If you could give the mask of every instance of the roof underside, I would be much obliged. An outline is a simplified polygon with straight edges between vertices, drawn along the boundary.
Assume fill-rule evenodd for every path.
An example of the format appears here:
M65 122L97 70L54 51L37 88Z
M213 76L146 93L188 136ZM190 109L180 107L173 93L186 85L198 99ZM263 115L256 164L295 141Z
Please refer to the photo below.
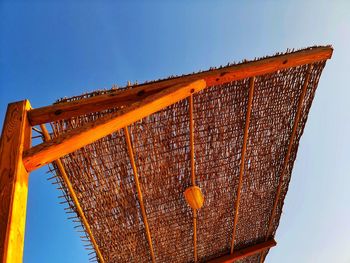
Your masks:
M241 194L240 199L236 233L234 239L235 250L258 244L274 237L280 218L299 142L325 61L313 63L301 108L300 116L290 154L283 177L275 215L271 216L299 102L309 65L303 65L278 71L265 75L256 76L254 82L254 93L248 132L242 187L238 189L243 139L246 119L249 89L249 78L209 87L193 96L194 144L196 183L201 188L205 198L204 206L198 211L197 228L197 241L198 261L203 262L230 253L230 249L234 223L234 209L238 190ZM185 189L191 185L191 173L189 100L185 99L129 126L129 130L145 208L153 245L156 262L193 262L193 214L183 195ZM105 262L150 262L151 258L131 164L126 143L125 130L120 130L65 156L61 159L103 256ZM51 123L56 136L119 110L115 108ZM76 209L59 171L55 169L72 211ZM260 257L266 257L264 253L248 257L237 262L260 262ZM63 100L66 101L77 100L107 92L103 91ZM270 219L273 231L268 233Z

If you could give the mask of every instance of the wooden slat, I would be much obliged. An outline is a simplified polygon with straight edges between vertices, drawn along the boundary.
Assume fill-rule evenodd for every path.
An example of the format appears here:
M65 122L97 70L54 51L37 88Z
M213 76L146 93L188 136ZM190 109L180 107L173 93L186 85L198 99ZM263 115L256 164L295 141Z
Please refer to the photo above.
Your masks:
M28 121L27 112L30 108L30 103L26 100L19 102L8 104L7 112L3 128L0 145L0 262L15 263L22 262L24 244L26 213L28 186L28 180L29 174L24 167L22 160L22 152L30 147L31 139L31 128Z
M207 83L203 80L199 80L192 83L177 85L152 95L121 110L112 116L108 116L99 119L92 123L88 123L82 127L72 130L55 138L48 142L45 142L34 147L25 153L24 160L25 167L29 171L38 168L55 160L61 157L95 141L124 127L179 101L186 98L192 94L204 89Z
M194 186L196 185L195 174L195 162L194 158L195 154L194 149L194 126L193 107L193 95L189 96L189 114L190 130L190 144L191 166L191 180L192 186Z
M290 137L287 152L284 161L280 176L273 207L269 220L268 228L265 240L268 240L270 236L275 215L280 196L282 188L284 176L287 169L295 138L300 119L303 105L304 98L306 93L309 82L312 69L313 65L309 65L299 99L297 107L297 111L294 120L292 131L292 133ZM263 262L264 258L264 252L261 252L260 262Z
M194 155L195 157L194 148L194 129L193 108L193 96L192 94L189 98L189 107L190 137L190 145L191 165L191 178L192 186L196 186L195 175L195 162ZM197 210L192 208L193 212L193 237L194 257L194 262L197 262L198 258L197 251Z
M234 262L238 260L243 259L261 252L273 247L277 244L275 240L271 239L262 243L246 248L234 251L232 254L226 255L215 259L210 261L207 262L209 263L229 263Z
M77 101L67 102L31 110L29 114L30 121L32 125L36 125L62 119L66 119L92 112L96 112L115 107L127 106L157 92L169 87L183 83L197 81L195 80L203 79L207 82L207 86L218 85L237 80L265 74L292 67L313 63L331 58L333 49L327 46L325 47L320 47L299 51L284 55L280 55L256 61L225 67L218 69L169 79L135 86L132 89L124 91L117 90L108 94L100 95L90 98L82 99Z
M245 165L245 156L247 144L248 137L248 133L250 121L254 91L254 83L255 79L256 78L252 77L249 80L249 89L248 102L246 116L244 133L242 149L240 167L239 179L239 183L237 189L237 195L235 205L234 221L232 237L231 244L231 248L230 253L232 254L234 250L234 244L236 233L236 229L238 220L238 216L240 201L241 192L243 181L243 177Z
M125 137L130 161L132 166L138 197L139 202L143 220L145 227L146 235L149 246L151 258L153 263L156 262L154 252L152 240L149 226L148 222L142 194L140 185L138 176L139 177L134 157L133 149L130 136L129 134L128 127L124 127Z
M99 260L99 262L103 263L105 262L101 252L92 232L90 225L87 220L74 189L72 184L69 179L64 167L60 159L58 159L54 161L54 162L61 175L64 182L69 192L78 214L83 224L85 229L89 236L91 242L94 248L96 253ZM42 132L45 141L49 141L51 138L44 124L43 124L41 125L40 125Z

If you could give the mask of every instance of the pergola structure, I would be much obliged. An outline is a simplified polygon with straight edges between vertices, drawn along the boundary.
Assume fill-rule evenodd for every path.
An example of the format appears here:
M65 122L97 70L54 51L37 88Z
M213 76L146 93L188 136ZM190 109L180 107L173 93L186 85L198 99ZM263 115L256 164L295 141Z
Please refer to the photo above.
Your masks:
M22 262L29 172L51 163L51 168L68 204L68 211L76 214L99 262L263 262L269 249L276 245L274 238L280 217L300 139L321 73L333 50L330 46L311 48L187 75L106 91L100 91L62 100L47 107L31 108L28 100L9 104L2 132L0 150L0 194L1 198L0 221L0 262ZM43 142L31 147L31 129L41 132ZM200 189L192 193L193 203L190 208L183 195L185 189ZM204 195L204 206L196 208L196 202ZM52 133L45 128L48 122L51 126Z

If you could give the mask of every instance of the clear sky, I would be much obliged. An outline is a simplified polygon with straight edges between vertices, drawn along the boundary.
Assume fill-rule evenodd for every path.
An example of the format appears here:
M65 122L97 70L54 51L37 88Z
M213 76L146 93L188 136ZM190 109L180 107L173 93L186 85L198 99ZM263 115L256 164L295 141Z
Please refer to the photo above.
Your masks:
M188 73L232 62L266 55L292 48L301 48L317 44L332 44L335 50L332 60L327 64L320 82L300 146L276 239L278 244L268 255L267 262L350 262L350 155L349 151L350 117L350 92L348 77L350 70L350 1L293 1L293 5L285 1L164 1L150 1L146 4L140 1L56 1L0 1L0 123L4 117L7 103L28 98L33 107L48 105L60 97L76 95L99 88L109 88L114 84L125 85L128 80L141 82L177 74ZM30 175L26 234L24 258L24 263L59 262L88 262L88 257L83 245L59 202L60 193L47 179L46 168L42 168Z

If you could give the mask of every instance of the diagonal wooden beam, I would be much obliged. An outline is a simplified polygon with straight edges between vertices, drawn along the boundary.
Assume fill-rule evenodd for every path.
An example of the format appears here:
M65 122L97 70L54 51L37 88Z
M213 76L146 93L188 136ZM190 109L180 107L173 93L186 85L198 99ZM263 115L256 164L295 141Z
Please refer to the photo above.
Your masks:
M218 85L241 79L270 73L292 67L313 63L331 58L333 50L330 46L324 46L298 51L283 55L277 55L272 57L225 67L221 68L183 76L134 86L131 90L116 90L107 94L100 95L75 101L60 103L54 105L33 109L29 113L30 124L36 125L62 119L66 119L88 113L101 111L112 108L124 106L128 106L162 90L182 83L191 82L202 79L206 81L208 86Z
M258 244L242 249L234 251L232 254L226 255L207 262L209 263L231 263L241 259L243 259L261 252L273 247L277 245L276 240L272 239L259 244Z
M192 94L203 90L206 86L206 82L203 80L197 80L197 81L185 84L177 85L161 91L129 106L119 111L112 116L108 116L99 119L92 123L88 123L82 127L69 131L47 142L45 142L34 147L25 153L24 158L24 164L28 172L29 171L38 168L97 140L145 117L186 98Z
M240 204L241 191L243 183L243 177L245 165L245 157L247 145L249 126L253 100L254 90L254 84L255 78L253 77L249 79L249 88L248 103L247 108L245 125L243 141L241 159L240 165L239 182L237 189L237 195L235 205L234 223L231 244L231 248L230 253L232 254L234 250L234 243L236 234L236 230L238 219L239 206Z
M7 110L2 132L0 143L0 262L14 263L18 262L22 262L24 243L25 229L29 174L25 169L22 160L22 152L30 147L31 141L31 128L28 121L27 112L30 108L30 102L26 100L9 104Z
M311 73L313 66L309 65L303 85L301 93L299 99L297 107L297 111L295 116L291 135L289 141L287 152L284 161L282 169L280 176L278 185L276 193L273 207L269 220L268 228L265 240L267 240L270 236L274 219L282 188L282 186L284 179L285 173L287 169L291 154L293 145L300 119L304 98L306 93L310 78ZM260 262L263 262L264 258L264 252L261 252Z
M99 262L103 263L105 262L101 252L93 234L89 223L81 206L79 201L72 184L69 179L64 167L60 159L58 159L54 161L54 162L61 175L64 182L69 192L78 214L81 219L85 229L88 234L96 253L99 260ZM41 125L40 125L42 132L45 141L49 141L51 138L44 124L43 124Z
M148 222L142 194L140 185L138 177L139 177L134 157L133 149L130 136L128 129L128 127L124 127L124 129L126 141L129 157L133 171L134 178L136 186L137 193L143 220L145 226L146 236L149 246L151 258L153 263L155 263L156 262L154 252L152 240L149 226Z

